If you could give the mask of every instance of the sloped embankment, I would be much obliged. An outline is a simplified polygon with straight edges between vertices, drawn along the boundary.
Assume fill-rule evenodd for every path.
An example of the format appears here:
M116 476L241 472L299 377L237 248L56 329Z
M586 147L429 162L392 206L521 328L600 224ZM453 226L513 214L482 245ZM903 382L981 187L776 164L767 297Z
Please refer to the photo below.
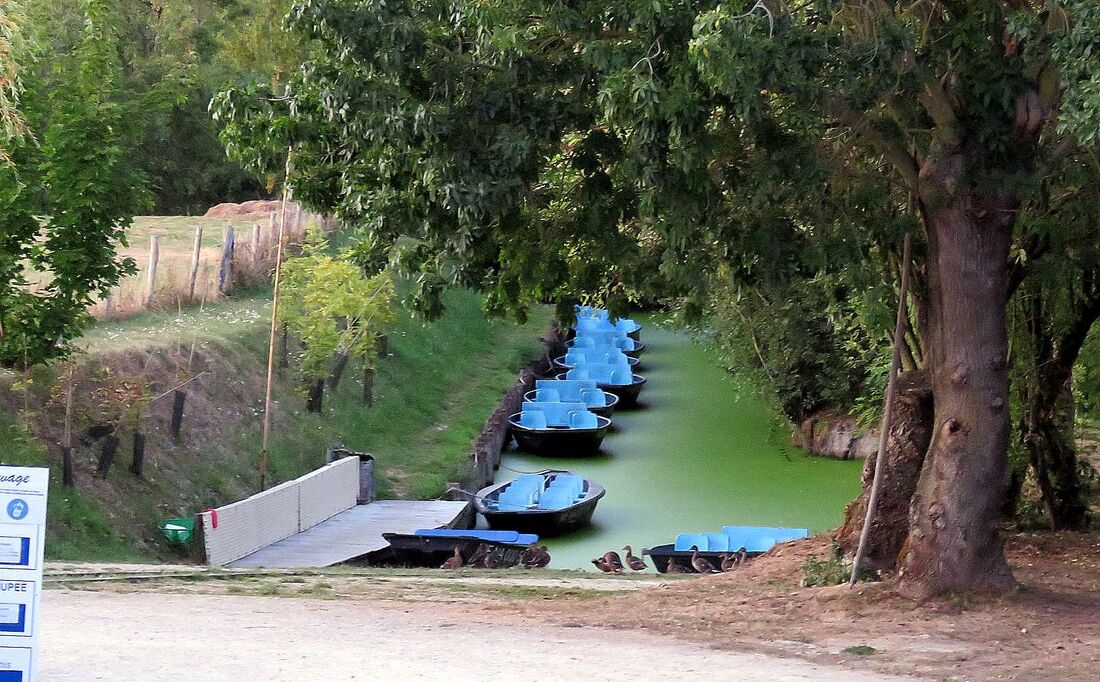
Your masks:
M85 439L74 460L75 488L62 488L60 448L64 410L63 369L34 370L31 383L11 374L0 379L0 436L9 446L1 458L5 463L49 464L52 473L47 553L56 559L155 559L177 554L161 542L155 525L166 517L188 514L244 496L257 490L269 299L259 295L180 314L154 313L94 328L83 341L88 352L80 357L73 390L74 440ZM422 498L439 496L448 480L460 480L466 472L470 444L518 370L540 351L539 333L547 327L549 311L535 310L528 325L483 319L478 295L456 290L447 296L448 312L440 321L426 326L404 314L390 337L388 356L379 361L372 408L363 405L360 368L349 367L335 392L327 395L322 414L306 414L304 394L292 368L281 371L274 391L276 406L270 466L272 484L298 475L323 463L327 445L336 442L377 456L380 494L384 497ZM87 429L112 422L121 445L105 478L98 473L103 440ZM186 381L187 400L180 438L171 436L172 388ZM142 476L130 472L134 425L147 437Z

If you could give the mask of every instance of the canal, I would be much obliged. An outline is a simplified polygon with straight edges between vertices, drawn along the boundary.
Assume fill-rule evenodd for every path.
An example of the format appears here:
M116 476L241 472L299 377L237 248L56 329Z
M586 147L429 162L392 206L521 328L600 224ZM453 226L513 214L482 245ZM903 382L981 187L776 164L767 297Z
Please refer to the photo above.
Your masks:
M718 532L723 525L761 525L805 527L816 533L839 525L845 505L858 493L861 462L809 457L789 444L787 429L762 401L742 395L727 374L687 334L660 328L647 319L641 337L647 345L639 372L648 378L638 408L614 413L615 430L605 439L602 454L596 458L560 459L506 452L497 481L511 479L516 472L551 468L570 469L603 485L608 491L596 511L591 528L545 542L553 556L551 567L593 569L590 559L630 543L639 556L642 548L670 542L678 532Z

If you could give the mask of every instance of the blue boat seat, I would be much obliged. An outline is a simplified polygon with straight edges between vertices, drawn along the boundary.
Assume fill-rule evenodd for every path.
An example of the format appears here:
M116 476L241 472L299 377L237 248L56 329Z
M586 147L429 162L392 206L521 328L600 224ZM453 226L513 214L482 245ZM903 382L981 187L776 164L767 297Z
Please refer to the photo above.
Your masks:
M562 489L569 490L574 497L579 499L585 495L585 480L580 476L572 474L558 474L551 482L548 489Z
M743 548L748 552L765 552L770 550L775 544L808 537L808 529L743 526L723 526L722 531L729 539L729 547L733 552Z
M558 390L547 388L536 388L535 391L534 402L560 402L562 398Z
M715 552L725 552L729 551L729 536L723 533L707 533L706 536L707 537L708 551Z
M587 412L587 407L582 402L525 402L522 407L521 418L521 425L523 425L523 415L530 413L540 413L545 415L546 425L550 427L571 427L571 412Z
M596 406L603 406L607 402L597 403L588 402L596 399L592 397L585 398L585 391L592 391L596 393L603 399L603 392L598 389L595 380L570 380L536 380L535 402L555 402L543 398L541 392L545 390L552 390L558 395L561 402L578 402Z
M708 539L706 534L680 534L676 536L674 547L674 551L691 551L693 546L700 551L709 551L709 546Z
M594 338L586 337L579 336L574 339L573 346L575 348L592 348L596 346L596 342Z
M607 383L611 385L621 386L630 385L633 383L633 373L628 369L626 370L615 370L610 373L610 377Z
M581 401L585 403L588 407L605 407L607 404L606 394L603 390L596 388L591 389L582 389L580 392Z
M603 329L591 330L579 329L573 343L574 347L580 347L582 339L592 341L591 346L616 346L616 339L629 338L626 332L617 330L613 327Z
M566 374L567 380L589 380L591 377L590 369L587 365L583 367L575 367L572 369L568 370Z
M541 490L546 485L546 477L536 474L523 474L516 477L506 488L510 489L514 488L518 490Z
M520 413L520 425L530 429L544 429L548 428L548 423L546 414L541 412L525 410Z
M636 342L632 338L628 337L621 337L615 338L612 342L615 347L623 351L634 351L637 347Z
M621 331L625 333L631 333L640 329L640 325L631 319L625 318L620 318L615 321L614 326L617 331Z
M574 411L570 413L570 428L575 429L593 429L599 426L598 420L595 414L586 409L582 411Z
M494 530L448 529L418 529L414 531L414 535L432 537L465 538L473 538L489 542L520 545L528 545L539 540L539 536L534 534L525 534L514 531Z
M546 510L562 509L571 505L575 502L575 497L570 490L549 488L541 496L538 503L538 508Z

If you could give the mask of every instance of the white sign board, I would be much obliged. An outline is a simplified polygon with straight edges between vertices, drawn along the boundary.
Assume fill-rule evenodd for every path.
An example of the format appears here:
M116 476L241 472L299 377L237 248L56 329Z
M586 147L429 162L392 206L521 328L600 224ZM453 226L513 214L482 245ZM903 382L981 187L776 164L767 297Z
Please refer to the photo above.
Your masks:
M37 663L37 641L42 580L47 496L49 473L48 468L0 466L0 682L32 682L36 679Z

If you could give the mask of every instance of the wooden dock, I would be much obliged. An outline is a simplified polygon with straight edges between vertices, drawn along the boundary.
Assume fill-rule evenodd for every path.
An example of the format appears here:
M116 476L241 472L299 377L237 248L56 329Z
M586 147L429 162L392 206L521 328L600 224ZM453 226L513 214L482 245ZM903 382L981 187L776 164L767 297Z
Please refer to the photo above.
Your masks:
M229 567L302 568L323 567L341 563L386 547L388 543L382 537L383 532L410 533L421 528L448 528L463 525L470 517L470 503L462 501L411 501L383 500L355 506L295 535L267 546L249 555L230 563Z

